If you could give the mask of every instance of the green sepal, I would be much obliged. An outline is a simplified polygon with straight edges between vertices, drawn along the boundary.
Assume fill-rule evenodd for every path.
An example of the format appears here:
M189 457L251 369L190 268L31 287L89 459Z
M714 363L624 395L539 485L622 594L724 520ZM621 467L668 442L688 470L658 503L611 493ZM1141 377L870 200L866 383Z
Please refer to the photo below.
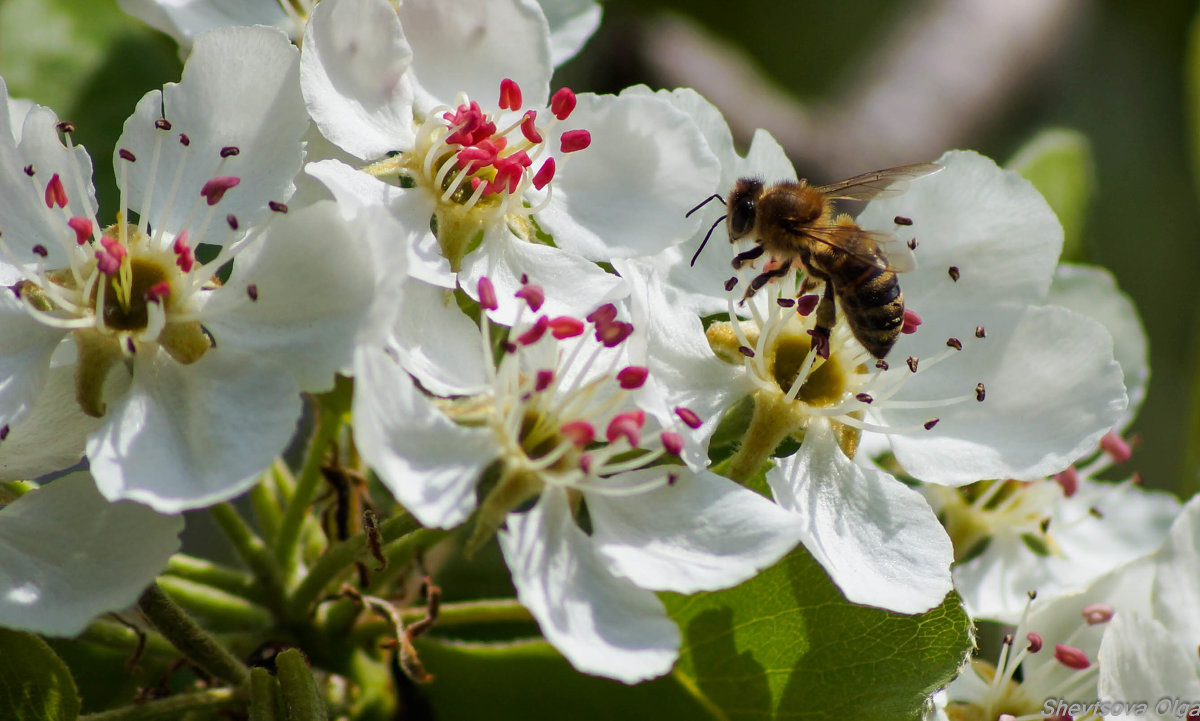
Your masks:
M13 721L74 721L80 713L80 701L74 681L67 667L54 651L41 639L30 633L0 628L0 707L3 711L3 718Z
M250 679L250 696L249 721L279 721L282 717L281 693L279 684L266 668L252 668Z
M279 684L284 712L283 717L284 721L326 721L327 714L317 685L307 661L299 649L292 648L276 655L277 679Z

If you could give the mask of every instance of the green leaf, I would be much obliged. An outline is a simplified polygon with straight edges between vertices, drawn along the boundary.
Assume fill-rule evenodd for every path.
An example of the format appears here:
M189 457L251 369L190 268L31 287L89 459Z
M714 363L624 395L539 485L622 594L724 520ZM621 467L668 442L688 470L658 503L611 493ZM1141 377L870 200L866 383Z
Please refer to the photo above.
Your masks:
M971 624L956 595L951 594L942 605L921 616L907 616L848 603L817 562L801 547L783 560L737 588L687 597L673 594L661 594L673 618L679 623L685 639L675 672L720 719L919 719L930 695L954 676L971 647Z
M502 644L449 643L423 639L416 644L423 664L435 677L433 682L416 690L431 706L439 721L476 721L483 718L493 721L522 721L545 718L569 718L573 721L623 721L706 718L703 709L674 679L667 677L632 686L579 673L545 641L527 641Z
M1064 243L1062 261L1085 261L1087 254L1082 242L1087 206L1095 188L1095 174L1092 151L1087 137L1078 131L1060 128L1051 128L1042 131L1024 145L1008 163L1008 167L1028 179L1046 199L1064 228Z
M13 721L74 721L80 713L80 702L74 682L66 666L45 642L33 634L0 628L0 709L4 710L3 718Z

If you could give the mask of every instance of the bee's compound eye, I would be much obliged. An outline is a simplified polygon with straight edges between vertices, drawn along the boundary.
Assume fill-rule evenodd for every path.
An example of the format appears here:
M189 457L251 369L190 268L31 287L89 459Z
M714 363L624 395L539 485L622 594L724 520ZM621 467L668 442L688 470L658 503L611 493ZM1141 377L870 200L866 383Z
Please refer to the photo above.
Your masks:
M755 209L756 203L754 197L742 197L737 203L730 216L730 220L731 234L736 237L744 235L752 229L755 219Z
M736 185L729 204L729 233L731 241L736 240L752 231L755 224L757 199L762 191L762 185L760 181L748 179L742 179Z

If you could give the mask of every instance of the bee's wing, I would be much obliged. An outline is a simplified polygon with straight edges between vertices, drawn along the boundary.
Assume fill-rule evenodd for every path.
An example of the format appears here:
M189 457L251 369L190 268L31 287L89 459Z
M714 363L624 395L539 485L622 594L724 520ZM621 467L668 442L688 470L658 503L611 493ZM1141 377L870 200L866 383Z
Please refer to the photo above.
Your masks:
M943 166L932 163L918 163L865 173L833 184L815 188L833 198L865 201L880 197L890 197L904 192L907 188L910 180L940 171Z
M915 255L909 246L891 233L865 230L852 225L835 224L826 226L798 225L791 231L813 241L827 245L853 257L868 265L872 265L881 270L899 273L908 272L916 268Z
M912 272L917 266L914 250L907 243L891 233L882 232L862 231L869 234L886 258L890 270L899 273Z

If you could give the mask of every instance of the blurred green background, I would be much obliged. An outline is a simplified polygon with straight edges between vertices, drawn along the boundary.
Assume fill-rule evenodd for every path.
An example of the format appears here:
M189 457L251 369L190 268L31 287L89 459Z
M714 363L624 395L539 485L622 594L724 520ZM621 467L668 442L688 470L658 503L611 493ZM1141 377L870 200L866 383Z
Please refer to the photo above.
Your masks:
M1128 469L1141 471L1148 485L1189 495L1199 488L1197 437L1200 432L1195 269L1200 266L1196 162L1200 125L1191 103L1200 60L1188 51L1196 4L1172 0L1144 3L1067 0L895 0L841 3L702 0L615 1L606 4L605 21L584 52L561 69L555 83L579 90L614 91L637 81L656 87L694 85L721 106L745 139L754 125L768 128L790 150L801 175L826 182L867 170L931 158L950 147L976 148L1003 163L1040 129L1057 126L1080 130L1092 144L1095 191L1087 208L1078 258L1109 267L1140 310L1150 338L1152 375L1148 398L1133 429L1143 441ZM124 119L144 91L178 78L180 64L172 41L123 15L111 0L0 0L0 71L12 95L47 104L78 125L77 139L93 152L102 207L115 207L109 158Z

